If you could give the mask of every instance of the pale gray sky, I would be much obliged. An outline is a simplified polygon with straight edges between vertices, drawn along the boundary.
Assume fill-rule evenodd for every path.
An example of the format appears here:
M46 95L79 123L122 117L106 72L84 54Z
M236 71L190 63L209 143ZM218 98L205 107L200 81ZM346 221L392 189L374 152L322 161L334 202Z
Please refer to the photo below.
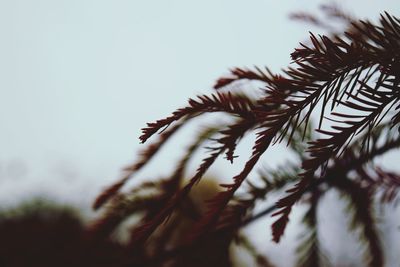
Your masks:
M70 203L79 204L87 208L100 189L117 178L120 169L135 158L135 153L139 148L138 136L145 123L165 116L175 109L185 104L186 99L200 93L208 93L214 81L231 67L240 66L266 65L276 71L290 63L289 55L300 41L307 40L309 25L295 23L287 18L290 12L301 10L316 10L319 4L328 2L303 0L288 1L249 0L198 1L176 0L162 1L40 0L0 0L0 201L1 205L11 204L34 195L48 195ZM365 1L346 1L343 7L358 17L376 19L381 11L388 11L399 16L399 5L397 0ZM157 160L157 172L170 166L166 158Z
M120 168L135 158L135 152L139 147L137 138L146 122L161 118L184 104L187 98L199 93L207 93L215 80L233 66L266 65L277 71L290 61L289 54L298 43L305 40L310 27L288 20L288 13L298 10L315 10L321 1L271 1L265 0L237 1L105 1L3 0L0 4L0 126L0 172L7 177L10 172L20 176L24 174L12 167L22 162L25 167L25 179L17 181L9 177L3 178L0 199L18 200L30 193L54 192L71 196L67 188L77 186L74 190L84 187L90 196L118 175ZM367 6L364 1L351 1L343 7L361 17L377 18L379 12L385 10L398 12L396 1L370 1ZM79 176L78 180L68 181L75 176ZM160 158L159 162L161 170L163 163Z

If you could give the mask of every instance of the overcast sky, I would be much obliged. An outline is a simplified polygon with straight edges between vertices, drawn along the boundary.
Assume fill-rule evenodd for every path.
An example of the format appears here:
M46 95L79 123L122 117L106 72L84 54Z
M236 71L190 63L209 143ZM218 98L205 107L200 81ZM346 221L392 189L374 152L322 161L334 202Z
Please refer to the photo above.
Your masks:
M0 2L0 148L0 173L3 177L0 200L26 196L27 192L71 194L65 187L72 187L76 183L88 190L91 195L117 176L120 169L135 158L135 152L139 147L138 136L145 123L165 116L178 107L184 105L187 98L199 93L208 93L213 82L221 75L226 74L229 67L240 66L266 65L276 71L290 63L289 55L298 42L306 40L309 26L290 21L287 16L292 12L300 10L315 11L321 1L269 1L265 0L235 1L96 1L13 0ZM382 10L398 11L396 1L370 1L367 6L364 1L350 1L343 7L357 16L375 19ZM80 178L70 182L76 176Z
M49 196L87 207L101 188L117 178L121 168L134 159L139 147L138 136L145 123L166 116L176 108L185 104L186 99L200 93L209 93L214 81L231 67L240 66L267 65L276 72L290 62L289 55L300 41L307 40L308 30L319 31L304 24L299 24L288 19L289 13L300 10L316 11L319 4L327 2L306 0L288 1L249 0L203 1L172 0L160 1L42 0L0 0L0 194L0 205L7 205L35 195ZM399 15L399 1L358 1L346 1L344 8L358 17L376 19L381 11L386 11ZM170 166L161 157L157 162L157 172Z

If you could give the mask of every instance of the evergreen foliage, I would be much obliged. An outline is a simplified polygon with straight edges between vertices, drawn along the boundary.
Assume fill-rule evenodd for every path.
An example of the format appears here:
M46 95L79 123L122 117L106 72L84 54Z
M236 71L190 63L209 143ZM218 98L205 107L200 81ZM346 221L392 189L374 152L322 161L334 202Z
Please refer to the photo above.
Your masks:
M384 266L384 255L379 233L376 227L374 212L376 206L396 202L400 181L400 176L377 165L374 159L400 146L399 128L400 116L400 20L388 13L382 14L378 24L367 21L355 21L332 7L329 14L351 22L345 33L328 36L318 36L310 33L310 43L300 45L291 55L293 62L279 74L273 73L268 68L233 68L228 76L216 81L214 93L190 99L185 107L176 110L170 116L147 124L139 138L142 143L155 139L142 152L138 161L126 168L122 178L103 192L93 204L96 209L104 207L104 214L93 226L94 232L104 232L107 237L119 224L131 215L141 212L142 216L139 225L132 230L130 242L133 263L146 262L147 266L230 266L227 257L228 245L235 240L251 250L260 266L272 266L270 262L259 255L249 243L239 235L239 230L251 221L272 212L276 219L272 226L273 241L279 242L284 234L294 204L302 201L309 206L303 221L308 229L299 247L298 266L324 266L326 261L318 237L317 205L327 191L337 189L348 202L352 228L360 229L359 234L365 245L365 262L367 266L374 267ZM146 182L129 192L123 193L119 190L139 170L145 166L170 138L183 126L202 115L215 112L228 114L234 120L231 124L208 127L195 138L171 175L155 182ZM256 140L252 147L252 153L242 170L229 183L220 185L221 189L212 199L207 201L207 210L201 213L191 204L190 192L218 158L223 156L234 164L236 147L243 137L252 132L256 133ZM296 153L301 162L298 166L287 164L281 169L264 171L261 175L262 184L256 185L250 179L249 175L260 163L260 157L269 152L269 147L285 142L290 150ZM175 244L169 243L174 232L167 220L177 223L177 212L192 222L191 230ZM207 147L207 154L189 181L183 184L186 165L193 154L201 147ZM253 208L272 191L283 192L282 197L271 207L260 214L254 214ZM253 81L262 84L262 96L255 98L235 91L235 84L244 88ZM158 248L152 252L147 251L146 242L162 228L163 234L158 233ZM315 24L324 24L312 17L299 14L295 18L307 19ZM152 194L140 194L149 189ZM237 193L241 187L245 192ZM201 265L196 265L200 258Z

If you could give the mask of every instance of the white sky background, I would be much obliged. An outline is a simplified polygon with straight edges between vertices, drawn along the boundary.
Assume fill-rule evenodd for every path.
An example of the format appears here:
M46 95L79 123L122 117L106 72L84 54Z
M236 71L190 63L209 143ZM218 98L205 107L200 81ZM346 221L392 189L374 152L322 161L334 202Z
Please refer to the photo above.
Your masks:
M289 20L288 15L292 12L302 10L317 10L318 5L327 1L270 1L266 0L230 1L102 1L44 0L40 1L0 0L0 208L34 196L46 196L70 203L78 204L87 209L95 196L103 187L116 179L121 168L136 158L135 153L140 147L138 139L141 129L147 122L164 117L175 109L184 105L188 98L200 93L209 93L215 80L231 67L262 66L266 65L276 71L290 63L289 55L300 41L306 40L310 29L319 32L315 28ZM399 16L399 1L358 1L346 1L344 8L359 17L375 19L383 9ZM157 160L156 174L171 167L167 157Z

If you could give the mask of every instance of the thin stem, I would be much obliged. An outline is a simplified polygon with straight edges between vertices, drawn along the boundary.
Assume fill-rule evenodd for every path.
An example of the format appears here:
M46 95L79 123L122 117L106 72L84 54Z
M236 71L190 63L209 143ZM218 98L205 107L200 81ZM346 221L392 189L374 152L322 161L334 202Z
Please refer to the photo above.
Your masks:
M328 169L325 176L319 179L315 179L314 183L310 185L307 191L309 191L329 180L332 179L332 174L337 173L337 170L339 170L347 173L352 170L356 169L361 166L375 157L383 154L388 151L397 147L400 145L400 139L397 139L387 143L381 147L374 150L367 154L362 155L357 159L344 163L339 161L338 164ZM242 222L241 226L245 226L275 211L278 207L274 204L266 208L260 212L251 217L247 218Z

